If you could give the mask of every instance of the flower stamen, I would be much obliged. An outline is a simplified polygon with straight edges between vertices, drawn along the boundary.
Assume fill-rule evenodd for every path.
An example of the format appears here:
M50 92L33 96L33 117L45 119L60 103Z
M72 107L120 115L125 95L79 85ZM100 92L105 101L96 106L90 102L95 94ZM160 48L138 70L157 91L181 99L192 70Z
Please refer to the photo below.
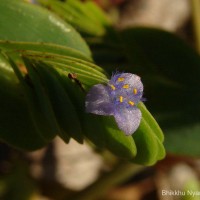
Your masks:
M119 99L120 103L124 102L123 101L123 96L120 96Z
M133 91L134 94L136 95L138 92L136 88L134 88Z
M128 89L130 87L128 86L130 85L127 84L123 85L124 90L125 89Z
M127 102L132 106L134 106L136 104L132 101Z
M111 89L114 90L116 89L114 85L110 85Z
M123 82L124 80L124 78L123 77L119 77L118 80L118 82Z

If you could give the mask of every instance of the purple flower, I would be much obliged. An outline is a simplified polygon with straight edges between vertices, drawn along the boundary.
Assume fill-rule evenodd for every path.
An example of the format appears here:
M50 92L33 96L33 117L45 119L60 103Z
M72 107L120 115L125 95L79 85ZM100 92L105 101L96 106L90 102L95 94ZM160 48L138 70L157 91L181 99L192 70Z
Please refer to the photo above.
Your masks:
M143 90L143 85L141 81L139 76L129 73L119 73L112 76L111 80L109 81L107 85L98 84L93 86L88 93L86 97L86 112L93 113L99 115L113 115L118 125L119 129L121 129L126 135L130 135L134 133L137 129L140 123L142 114L140 110L137 108L137 104L142 100Z

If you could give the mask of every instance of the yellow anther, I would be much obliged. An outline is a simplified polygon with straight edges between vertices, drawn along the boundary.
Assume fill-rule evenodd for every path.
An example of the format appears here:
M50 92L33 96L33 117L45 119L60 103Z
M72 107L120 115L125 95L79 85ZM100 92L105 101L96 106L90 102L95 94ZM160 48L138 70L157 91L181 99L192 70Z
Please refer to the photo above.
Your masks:
M120 96L119 99L119 100L122 104L123 100L123 96Z
M120 77L118 78L118 82L123 82L124 80L124 78Z
M137 94L138 92L136 88L134 88L133 91L134 94Z
M111 89L114 90L116 89L114 85L110 85Z
M126 83L123 87L123 88L128 89L129 87L128 83L127 85Z
M132 101L127 102L132 106L134 106L136 104Z

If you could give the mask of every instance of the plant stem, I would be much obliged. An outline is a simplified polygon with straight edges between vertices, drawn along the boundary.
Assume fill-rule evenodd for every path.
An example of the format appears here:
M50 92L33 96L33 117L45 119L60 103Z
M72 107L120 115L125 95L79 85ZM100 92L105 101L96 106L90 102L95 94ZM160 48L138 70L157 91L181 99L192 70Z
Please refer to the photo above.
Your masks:
M121 183L126 180L133 175L145 169L145 167L137 165L131 164L133 163L129 163L125 162L127 163L122 163L119 165L112 171L104 175L94 183L93 184L77 194L70 199L77 200L95 200L102 196L110 189L120 183Z
M199 53L200 53L200 0L191 0L192 14L193 22L194 32L196 40L196 47Z

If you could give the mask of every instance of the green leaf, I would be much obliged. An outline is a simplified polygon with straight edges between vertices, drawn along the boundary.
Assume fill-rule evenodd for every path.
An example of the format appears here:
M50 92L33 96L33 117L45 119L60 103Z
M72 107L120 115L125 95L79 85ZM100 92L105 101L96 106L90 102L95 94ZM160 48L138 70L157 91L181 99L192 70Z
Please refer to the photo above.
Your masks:
M106 76L101 74L106 72L103 69L96 65L90 62L89 62L88 58L84 57L81 53L70 48L56 45L52 44L39 43L19 42L14 42L0 41L0 47L4 51L8 53L14 53L18 52L31 58L48 62L48 63L56 65L54 66L56 67L64 69L62 70L67 70L72 73L82 74L84 80L85 76L87 81L88 79L92 80L93 79L100 82L104 81L104 83L107 79ZM92 83L87 83L90 84Z
M200 113L200 105L199 107L200 96L198 92L200 85L199 76L200 78L200 58L198 54L182 40L173 34L160 30L148 28L131 28L120 33L121 41L124 46L124 51L132 67L127 67L128 70L138 74L141 76L145 87L144 91L147 98L147 105L160 124L165 134L165 144L168 152L189 155L200 155L200 149L195 147L200 138L198 132L200 132Z
M60 45L66 46L79 51L89 58L91 54L86 44L79 34L75 31L73 27L66 23L58 17L52 13L38 6L30 4L20 0L9 0L9 4L7 0L1 0L0 7L0 25L1 29L0 36L0 40L26 41L29 42L39 42L54 43Z
M37 103L38 103L38 108L44 117L44 118L47 122L46 126L49 126L50 130L47 134L48 135L44 135L45 138L49 138L52 139L56 134L60 132L60 129L57 123L57 121L55 117L51 103L48 97L47 92L43 86L41 81L38 76L34 66L28 59L24 58L23 59L28 73L27 77L28 76L33 87L33 93L35 94Z
M144 120L145 118L146 124L150 124L148 125L152 127L151 128L154 132L155 136L162 142L164 141L164 137L163 133L161 129L154 118L153 117L147 109L143 103L139 103L138 106L138 107L142 112L142 116Z
M0 48L5 52L9 51L12 56L16 54L19 60L18 54L26 54L29 50L29 54L36 53L40 54L40 56L44 56L46 52L56 55L69 57L73 60L75 59L88 61L91 60L89 49L78 33L69 25L51 13L39 7L20 1L9 0L9 2L2 0L0 6L0 25L2 28L0 35L1 43ZM34 76L34 71L32 71L32 78L36 80L34 83L37 87L37 95L44 95L38 99L36 94L30 81L29 77L19 71L17 67L13 62L9 61L16 70L14 74L12 68L3 61L0 66L2 72L0 88L2 98L1 99L2 105L0 127L1 140L5 141L10 144L23 149L33 150L43 146L51 139L55 136L55 129L51 129L56 123L51 110L51 105L44 103L50 101L47 99L45 100L44 88L40 87L40 91L38 94L38 87L41 83L36 81L38 75ZM19 64L22 65L22 62L18 60ZM15 74L18 73L18 79ZM47 115L50 111L51 115ZM44 110L42 113L40 109Z
M58 79L59 73L50 66L40 63L36 63L36 69L38 72L43 82L48 93L48 95L51 101L52 107L53 107L56 118L61 128L62 132L58 132L58 135L64 140L68 142L70 136L77 140L78 142L83 143L83 135L82 135L80 123L77 114L76 109L74 106L65 90L59 81Z
M28 108L27 103L24 99L14 99L13 96L8 95L5 91L5 94L1 89L0 91L0 103L1 107L0 109L1 113L0 118L0 133L1 141L3 141L7 143L8 144L21 149L31 150L35 150L40 148L47 144L47 141L42 137L40 132L35 125L33 121ZM18 90L19 94L23 94L22 91ZM7 87L9 86L7 85L6 85L6 89L12 89Z
M145 107L142 103L140 103L139 108L141 109L142 113L142 118L141 123L138 129L133 135L137 148L137 155L134 159L133 162L146 165L152 165L156 163L158 159L159 160L163 159L165 156L165 150L163 144L162 145L163 139L163 134L161 130L156 122L152 117Z
M27 94L26 91L27 87L25 87L21 77L17 78L12 69L5 61L5 59L1 55L0 66L0 80L1 84L0 91L0 109L1 113L0 118L0 132L1 140L6 142L9 144L22 149L33 150L37 149L43 146L47 143L46 139L41 135L41 130L47 133L47 128L44 123L42 119L38 118L38 122L33 120L33 116L39 116L37 112L31 113L29 109L37 107L34 102L33 97L29 92ZM13 68L16 70L17 66L11 62ZM21 75L17 72L19 76Z
M127 137L123 132L119 130L113 117L109 117L99 116L92 114L85 114L84 120L84 126L85 124L84 130L84 134L96 145L101 148L105 148L109 150L114 154L125 159L129 159L129 160L134 158L137 152L136 146L134 141L132 137Z
M134 139L137 147L137 155L133 160L134 164L135 163L146 165L151 165L155 164L158 160L163 159L165 155L165 152L163 144L156 138L153 132L149 127L147 123L142 118L141 124L139 128L133 136Z
M23 41L18 42L14 41L0 40L0 48L3 50L11 52L26 53L32 54L31 53L35 54L37 53L44 56L46 55L46 53L53 55L66 56L73 58L77 58L88 61L91 61L91 58L88 57L82 53L82 52L67 46L60 45L52 43L38 42L21 42Z
M60 135L67 143L69 139L68 134L74 138L78 141L82 143L82 135L80 131L79 121L76 115L76 108L74 108L71 102L76 101L78 105L84 103L84 98L74 100L69 99L67 95L58 81L62 75L65 80L69 79L68 75L74 66L75 73L78 68L79 72L78 77L82 75L87 74L87 76L82 76L87 80L94 79L98 83L107 80L105 75L99 71L103 71L101 68L87 61L82 60L69 56L61 56L56 54L50 55L47 53L38 53L32 52L30 56L30 50L28 56L33 57L39 61L42 60L50 62L51 59L55 61L46 70L47 65L41 69L41 67L36 68L35 61L31 61L25 58L25 66L28 70L28 74L23 75L18 69L18 67L14 64L15 72L19 77L22 84L24 88L24 92L27 97L27 103L30 104L30 110L29 110L32 114L32 122L36 124L38 128L39 128L37 123L41 121L46 128L45 132L41 127L40 135L46 139L49 135L55 136L56 133ZM21 139L20 135L19 138L16 142L17 147L24 148L21 143ZM62 68L58 67L59 63L62 64L63 62ZM43 77L41 78L39 77L39 73ZM10 143L9 137L7 142ZM20 61L18 61L20 65L22 65ZM12 99L16 98L14 95ZM97 76L97 80L94 78ZM59 127L57 123L57 122L59 122ZM22 53L25 55L25 52ZM51 102L49 99L50 96Z
M54 0L38 0L41 4L55 12L65 20L72 25L77 28L77 30L84 34L88 35L97 36L102 36L106 33L106 29L111 23L110 21L102 10L94 3L90 1L91 2L81 2L77 0L69 0L65 2L61 2Z

